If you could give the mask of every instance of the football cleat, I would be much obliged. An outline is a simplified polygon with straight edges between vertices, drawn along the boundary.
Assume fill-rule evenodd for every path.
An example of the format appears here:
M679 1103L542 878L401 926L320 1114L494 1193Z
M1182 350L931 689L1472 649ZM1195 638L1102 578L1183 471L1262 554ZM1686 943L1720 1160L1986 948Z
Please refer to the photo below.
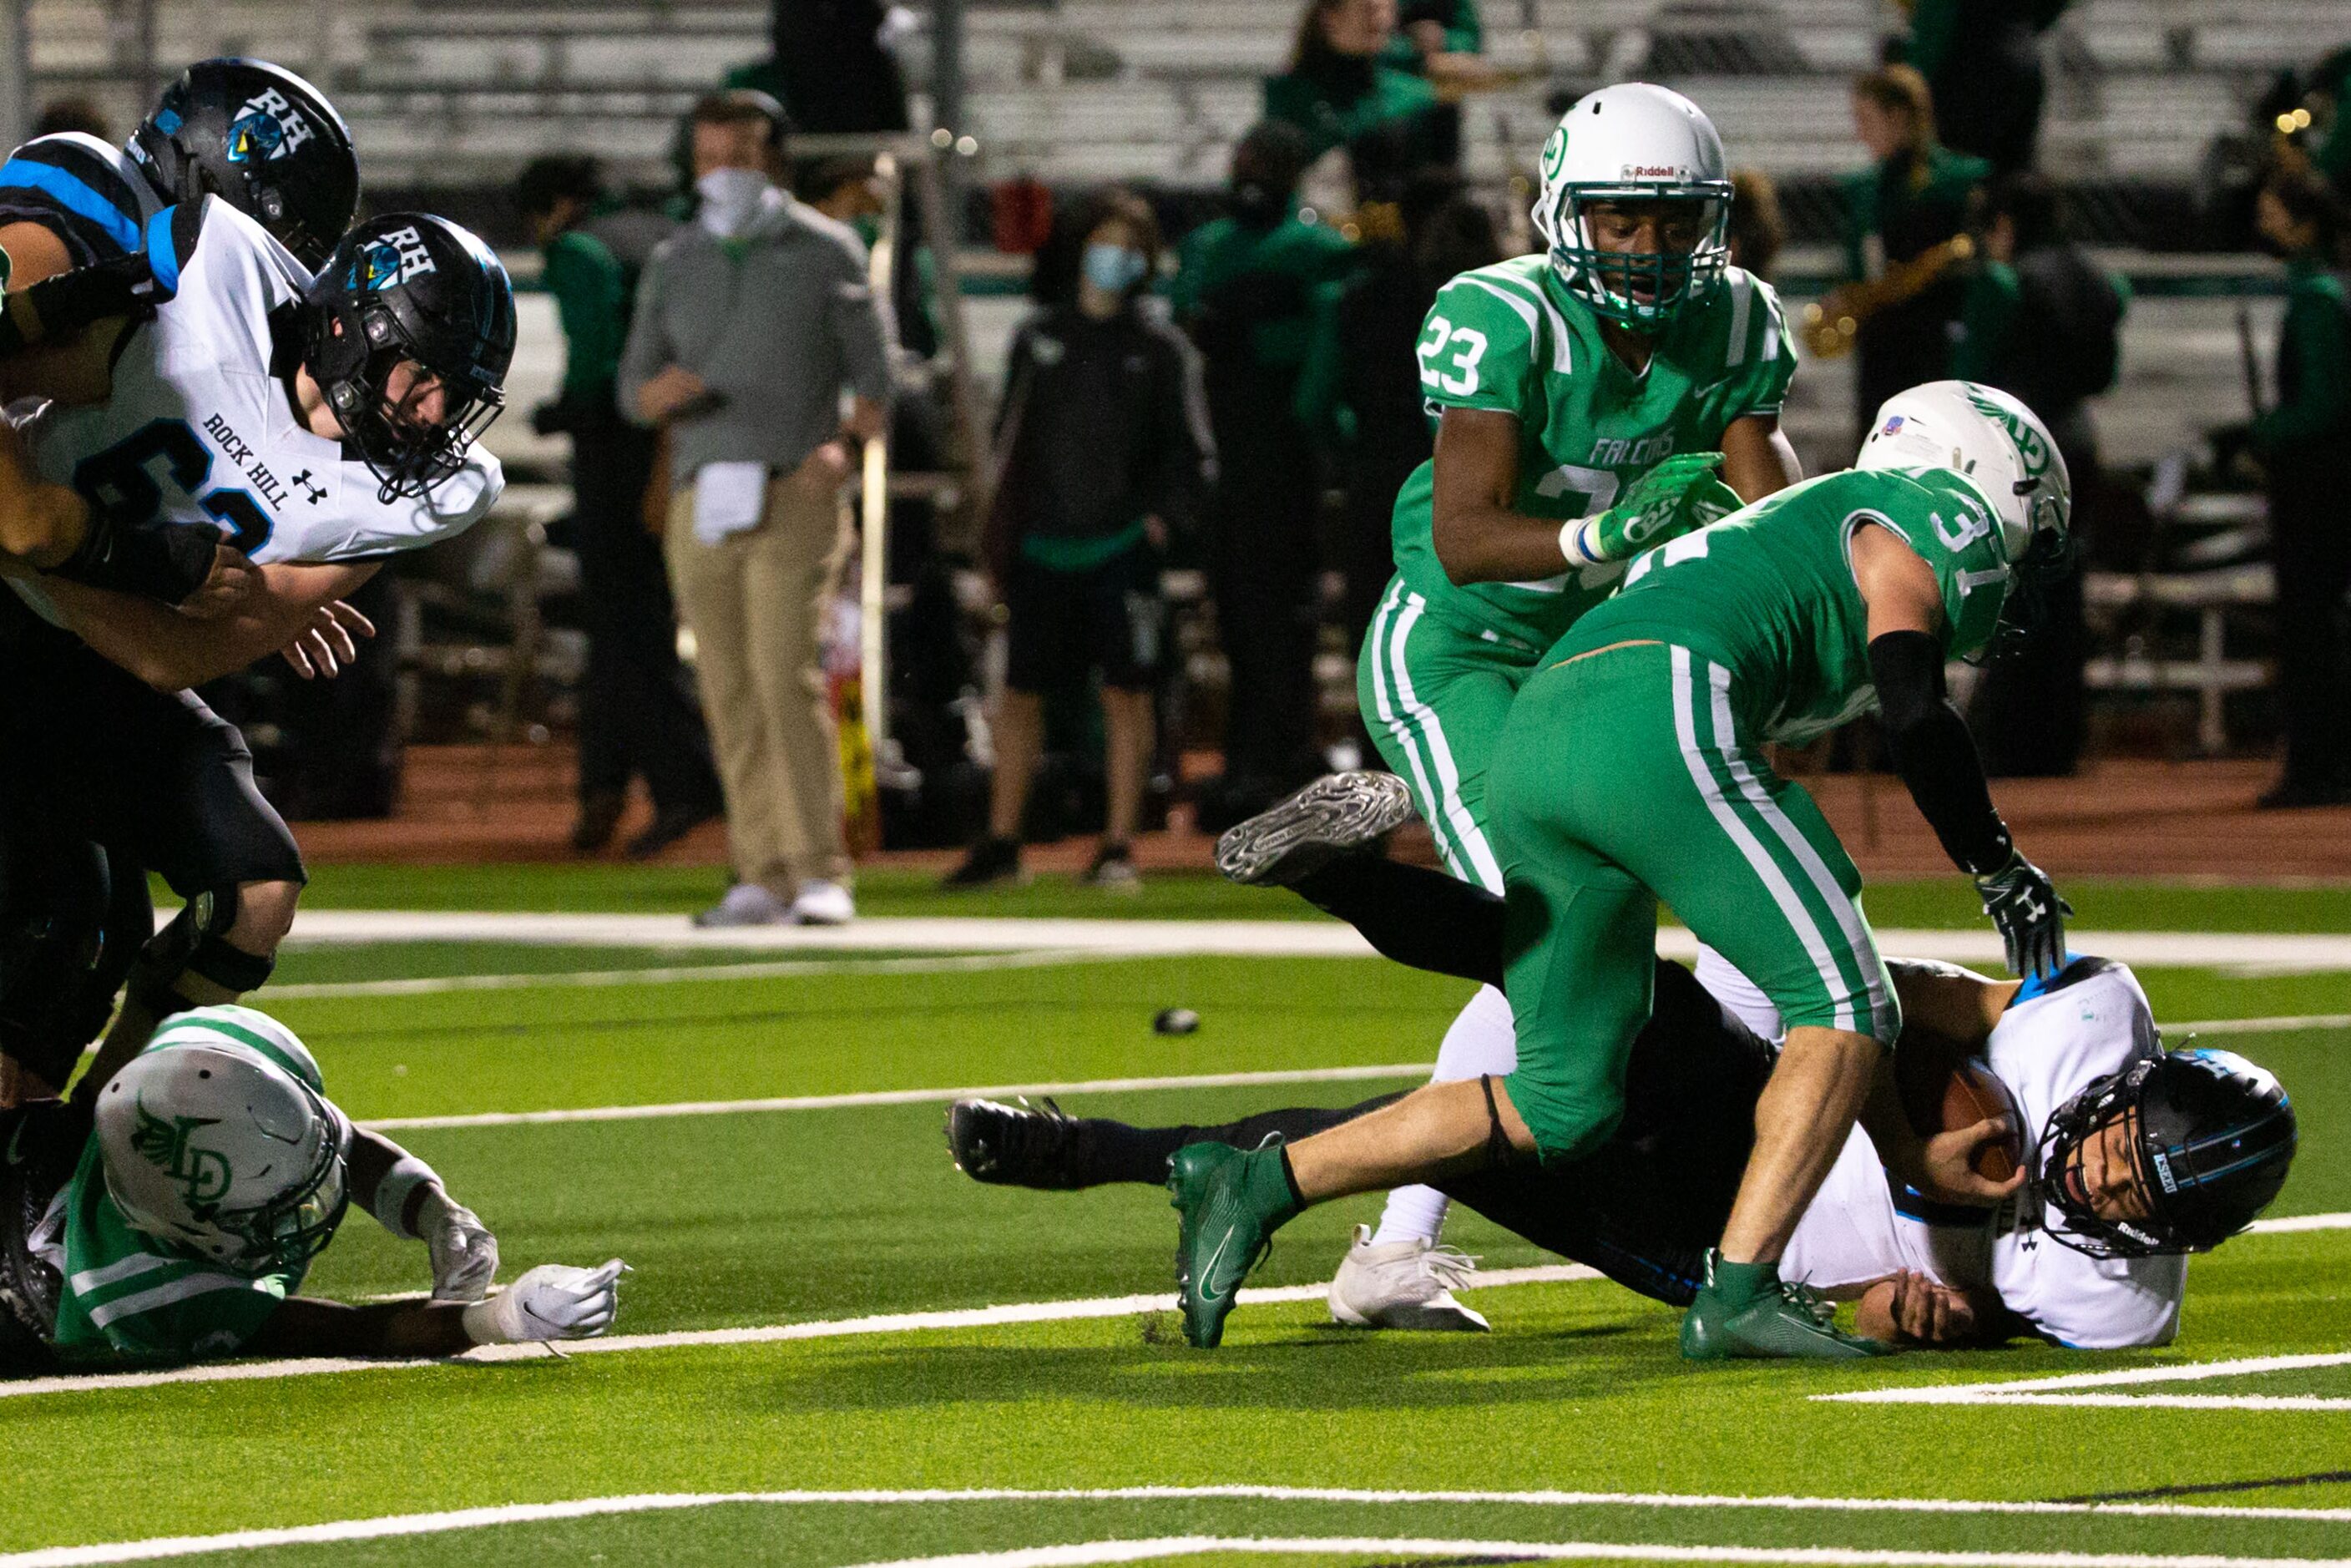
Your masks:
M1249 885L1289 885L1375 841L1410 820L1416 813L1407 785L1393 773L1363 770L1327 775L1224 833L1217 841L1214 862L1227 879Z
M1761 1289L1738 1297L1718 1286L1719 1254L1708 1251L1706 1282L1685 1314L1678 1339L1684 1359L1857 1359L1894 1354L1896 1347L1879 1341L1845 1333L1834 1326L1834 1307L1806 1285L1779 1280L1771 1270Z
M1092 1185L1086 1178L1090 1141L1082 1123L1067 1115L1050 1097L1035 1107L1024 1100L1018 1106L984 1099L961 1099L948 1108L946 1129L953 1162L962 1173L978 1182L1047 1190L1075 1190Z
M1356 1328L1465 1332L1489 1332L1489 1320L1456 1301L1451 1291L1467 1286L1479 1260L1423 1238L1374 1245L1369 1226L1357 1226L1354 1241L1330 1286L1327 1301L1333 1322Z
M1179 1301L1186 1340L1196 1348L1217 1348L1242 1282L1270 1249L1270 1233L1298 1209L1282 1163L1281 1139L1275 1134L1256 1150L1243 1151L1223 1144L1187 1145L1170 1157L1167 1186L1180 1218L1176 1268Z

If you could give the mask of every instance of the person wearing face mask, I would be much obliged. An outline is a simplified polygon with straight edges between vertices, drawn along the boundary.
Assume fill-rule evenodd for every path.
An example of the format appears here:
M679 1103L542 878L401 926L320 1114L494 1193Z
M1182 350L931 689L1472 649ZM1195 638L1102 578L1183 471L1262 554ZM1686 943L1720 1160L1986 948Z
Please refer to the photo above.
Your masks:
M1144 306L1159 255L1159 232L1151 207L1133 193L1113 187L1095 194L1061 216L1039 259L1033 287L1042 308L1014 338L996 440L1006 459L985 533L985 559L1008 615L1009 669L992 722L997 757L987 834L946 881L950 887L977 886L1019 875L1020 824L1041 748L1045 696L1099 672L1105 735L1106 831L1084 881L1117 892L1137 886L1131 850L1154 743L1153 696L1161 664L1166 614L1157 579L1169 531L1188 525L1210 456L1196 362L1183 338Z
M657 248L645 267L618 378L618 404L637 423L667 428L671 444L665 556L682 617L697 639L697 675L726 798L734 884L701 925L841 924L852 918L839 751L820 657L820 631L850 543L840 497L860 444L882 433L889 391L890 324L868 287L865 248L851 229L796 202L776 183L784 158L785 115L768 95L738 89L705 96L691 114L695 220Z
M1315 695L1311 665L1319 629L1316 522L1322 490L1311 434L1296 411L1296 392L1311 339L1313 292L1351 274L1357 264L1353 244L1299 208L1295 195L1311 148L1295 127L1270 120L1249 131L1232 154L1229 215L1203 225L1186 237L1173 289L1174 312L1202 353L1219 474L1210 509L1209 559L1218 631L1230 667L1224 779L1203 794L1202 824L1220 829L1262 809L1321 770L1314 751Z
M2351 435L2351 306L2340 268L2346 218L2341 200L2316 173L2280 169L2265 183L2257 200L2255 225L2266 246L2288 260L2289 296L2276 357L2276 402L2251 426L2251 446L2267 476L2280 625L2280 692L2287 741L2283 776L2259 802L2266 808L2287 808L2351 802L2351 699L2346 699L2345 594L2351 582L2351 528L2346 528L2339 498L2340 455Z

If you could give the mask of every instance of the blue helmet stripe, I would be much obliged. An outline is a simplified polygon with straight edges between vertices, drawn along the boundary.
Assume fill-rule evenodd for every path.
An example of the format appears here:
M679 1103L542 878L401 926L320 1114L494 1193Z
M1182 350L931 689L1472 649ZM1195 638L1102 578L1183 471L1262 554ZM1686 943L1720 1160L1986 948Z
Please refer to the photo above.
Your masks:
M178 209L173 207L161 210L149 220L146 231L146 248L152 270L158 283L167 295L175 295L178 288L181 261L172 240L172 220Z
M0 187L39 190L77 215L98 225L127 252L134 252L141 246L139 224L83 180L55 165L16 158L0 166Z

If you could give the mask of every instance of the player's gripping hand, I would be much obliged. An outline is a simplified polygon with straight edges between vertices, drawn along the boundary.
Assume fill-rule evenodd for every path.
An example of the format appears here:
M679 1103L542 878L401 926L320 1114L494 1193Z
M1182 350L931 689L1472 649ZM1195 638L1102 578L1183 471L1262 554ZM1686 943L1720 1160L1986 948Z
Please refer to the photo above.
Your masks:
M428 1187L416 1213L417 1230L426 1243L434 1277L432 1300L475 1302L485 1300L497 1270L499 1256L496 1237L470 1209L452 1199L436 1186Z
M1616 505L1594 516L1572 521L1561 529L1561 552L1572 567L1580 567L1624 560L1708 524L1740 507L1739 497L1719 479L1720 453L1693 453L1668 457L1637 479Z
M464 1328L476 1344L515 1343L586 1338L601 1334L615 1319L619 1278L630 1270L617 1257L592 1270L545 1264L527 1271L499 1294L463 1309Z
M1938 1346L1962 1343L1973 1339L1978 1327L1975 1307L1964 1292L1938 1283L1923 1273L1906 1270L1869 1288L1856 1310L1856 1327L1865 1335L1897 1344Z
M1978 1155L1986 1145L2009 1140L2012 1130L2008 1118L2001 1114L1923 1140L1917 1152L1917 1169L1898 1174L1929 1201L1947 1205L1993 1207L2020 1188L2025 1178L2022 1166L2003 1180L1993 1180L1977 1170Z
M246 555L230 546L215 542L210 567L199 586L176 603L182 613L198 621L218 620L235 613L260 588L260 572ZM201 525L193 525L202 531L211 531Z
M371 620L348 602L338 600L319 607L306 626L279 652L302 679L333 678L357 660L357 640L374 637L377 630Z
M2053 977L2064 963L2063 920L2074 912L2057 894L2049 876L2013 850L2008 861L1998 870L1973 879L1984 910L2004 939L2007 964L2011 972L2027 979Z

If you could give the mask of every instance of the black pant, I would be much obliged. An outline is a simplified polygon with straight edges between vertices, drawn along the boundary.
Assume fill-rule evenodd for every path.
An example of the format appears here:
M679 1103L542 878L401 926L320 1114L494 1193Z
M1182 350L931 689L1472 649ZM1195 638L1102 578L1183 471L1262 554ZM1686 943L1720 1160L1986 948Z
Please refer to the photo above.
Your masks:
M608 426L573 435L576 547L581 568L583 612L589 637L589 656L580 695L579 788L581 797L624 791L632 774L643 773L659 809L716 806L720 793L705 728L675 651L676 622L661 547L643 527L642 503L653 462L654 437L616 418Z
M1212 570L1219 635L1231 669L1226 740L1226 776L1232 810L1253 810L1321 771L1314 747L1316 708L1313 661L1319 632L1317 522L1321 487L1304 433L1280 405L1259 395L1249 398L1244 408L1218 411L1218 481L1213 508Z
M2346 591L2351 588L2351 517L2334 491L2304 476L2305 467L2325 472L2314 455L2281 456L2273 462L2271 497L2273 560L2277 580L2281 698L2286 741L2286 779L2319 789L2351 786L2351 669L2346 669Z

